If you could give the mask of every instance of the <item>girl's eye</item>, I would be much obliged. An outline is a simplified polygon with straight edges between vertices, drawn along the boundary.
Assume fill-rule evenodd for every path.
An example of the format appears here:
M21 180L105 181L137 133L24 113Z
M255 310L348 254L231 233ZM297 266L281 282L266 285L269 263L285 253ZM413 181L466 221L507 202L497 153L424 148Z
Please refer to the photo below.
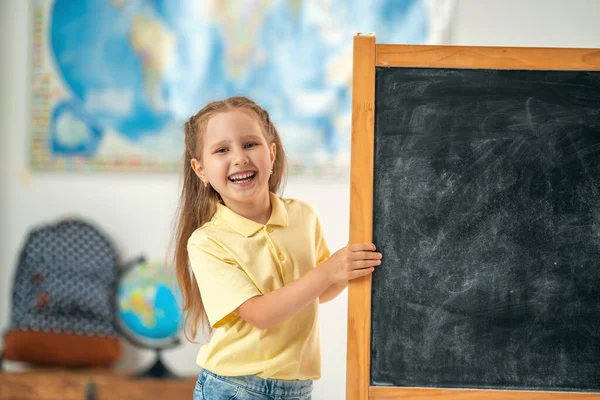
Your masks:
M215 153L224 153L228 150L225 148L220 148L216 150Z
M245 147L247 148L251 148L256 146L258 144L254 142L250 142L246 144Z

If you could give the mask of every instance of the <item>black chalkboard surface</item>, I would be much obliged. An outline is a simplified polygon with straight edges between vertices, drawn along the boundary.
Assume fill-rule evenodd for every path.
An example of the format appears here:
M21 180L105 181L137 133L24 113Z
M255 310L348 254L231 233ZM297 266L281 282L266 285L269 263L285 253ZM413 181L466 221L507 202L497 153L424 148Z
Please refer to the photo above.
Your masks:
M373 189L373 239L385 260L373 275L371 313L371 386L491 388L508 389L600 391L600 72L401 68L376 67L375 130Z

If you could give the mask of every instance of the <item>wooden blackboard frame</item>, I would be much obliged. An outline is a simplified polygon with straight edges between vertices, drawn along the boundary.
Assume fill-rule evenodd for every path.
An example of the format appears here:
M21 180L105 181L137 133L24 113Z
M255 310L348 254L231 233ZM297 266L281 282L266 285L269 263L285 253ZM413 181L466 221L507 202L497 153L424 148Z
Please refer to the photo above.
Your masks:
M374 34L358 34L354 38L353 63L351 167L350 206L350 243L371 242L372 238L374 131L375 103L375 67L412 67L435 68L556 70L573 70L600 71L600 49L566 48L484 47L401 45L377 44ZM371 294L371 276L350 281L348 299L347 369L346 400L437 399L455 400L462 399L518 400L565 399L575 400L584 399L600 399L600 393L548 392L458 389L408 388L370 386Z

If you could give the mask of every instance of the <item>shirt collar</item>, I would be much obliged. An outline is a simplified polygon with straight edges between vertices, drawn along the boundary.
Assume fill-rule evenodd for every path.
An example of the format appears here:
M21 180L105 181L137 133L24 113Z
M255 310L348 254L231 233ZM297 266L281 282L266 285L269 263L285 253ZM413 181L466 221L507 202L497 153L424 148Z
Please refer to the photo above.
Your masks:
M245 237L249 237L255 234L256 232L265 226L263 225L239 215L227 207L221 202L218 202L214 219L221 221ZM289 223L287 211L283 202L276 194L270 192L270 199L272 208L271 215L266 225L271 225L287 227Z

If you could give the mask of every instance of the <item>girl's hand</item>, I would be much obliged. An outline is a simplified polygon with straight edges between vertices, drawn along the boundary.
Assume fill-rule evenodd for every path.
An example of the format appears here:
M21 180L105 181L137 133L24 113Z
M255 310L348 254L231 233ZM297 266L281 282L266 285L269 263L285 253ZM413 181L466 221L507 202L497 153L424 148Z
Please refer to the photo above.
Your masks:
M376 246L372 243L361 243L346 246L333 254L328 260L324 262L319 266L327 269L329 278L331 284L347 283L347 281L370 274L374 271L374 267L380 265L382 257L382 253L375 252Z

